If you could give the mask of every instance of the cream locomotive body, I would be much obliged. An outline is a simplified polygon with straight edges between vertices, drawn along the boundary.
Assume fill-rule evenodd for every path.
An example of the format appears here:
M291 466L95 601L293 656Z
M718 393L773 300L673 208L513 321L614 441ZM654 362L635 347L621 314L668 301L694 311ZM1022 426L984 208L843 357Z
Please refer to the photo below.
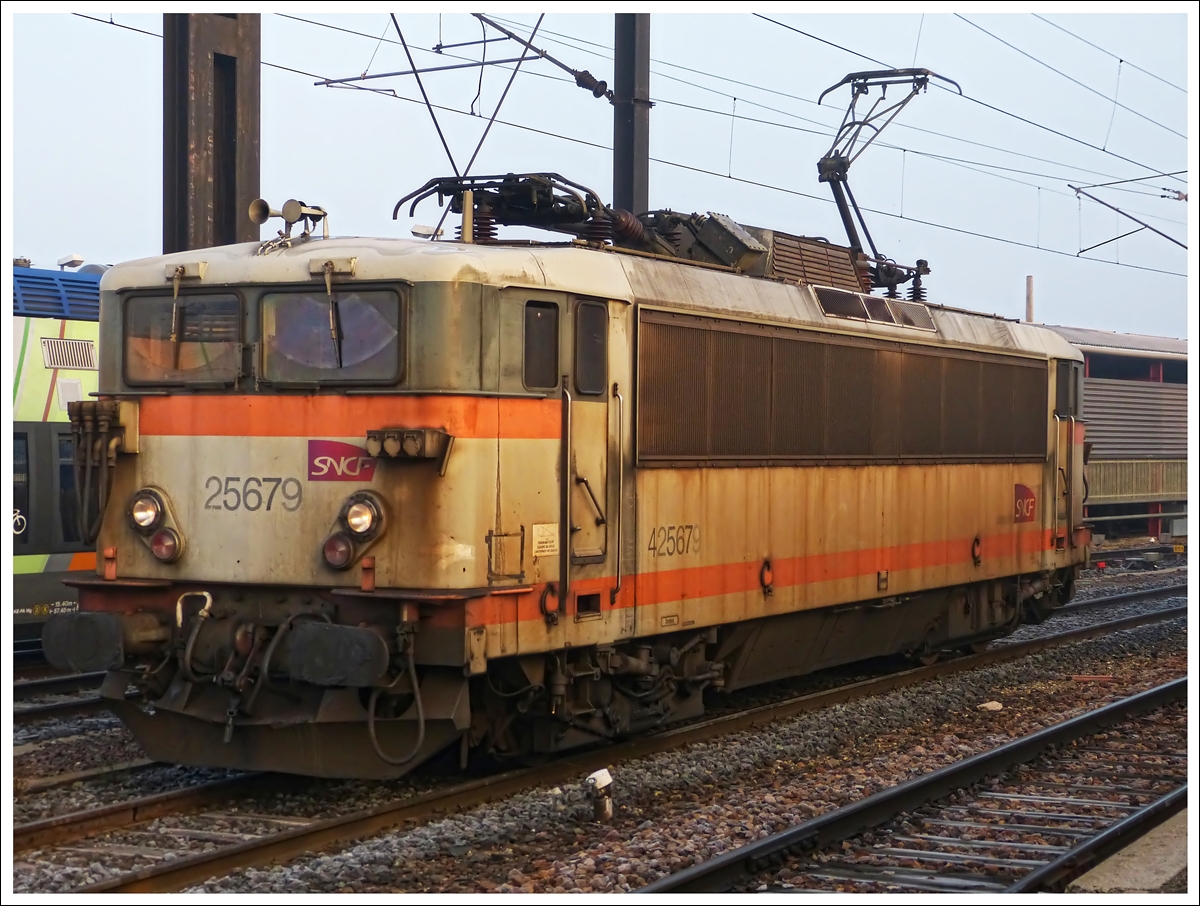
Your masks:
M330 776L393 777L452 744L502 757L559 751L698 715L708 694L879 654L924 656L997 638L1069 598L1089 540L1083 524L1083 428L1076 418L1079 353L1051 332L989 316L859 293L854 272L832 287L591 241L543 245L345 238L208 249L117 265L102 280L100 400L72 409L87 472L106 489L95 578L80 583L81 611L48 625L44 647L59 664L111 671L104 691L153 759ZM129 681L144 689L145 705L123 700Z

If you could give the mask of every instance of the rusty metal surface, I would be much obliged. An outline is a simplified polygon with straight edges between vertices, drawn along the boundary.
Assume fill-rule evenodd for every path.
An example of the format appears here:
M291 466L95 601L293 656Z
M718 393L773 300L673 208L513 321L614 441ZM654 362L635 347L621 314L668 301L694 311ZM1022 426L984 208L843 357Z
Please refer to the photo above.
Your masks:
M830 464L839 460L906 461L925 459L966 462L993 459L1032 461L1045 458L1045 414L1048 402L1047 370L1042 363L1016 358L934 355L927 347L850 341L813 332L783 331L734 322L642 311L639 338L639 464L655 459L716 463L722 460L744 460L747 465L794 460Z
M688 700L725 670L704 652L739 624L841 605L892 615L880 621L846 620L850 638L894 626L901 609L940 625L925 638L905 632L903 648L1000 636L1016 626L1020 575L1067 595L1087 538L1070 533L1081 491L1076 432L1053 446L1045 377L1048 356L1079 357L1058 335L995 318L930 307L932 327L826 317L811 288L670 261L585 248L314 238L260 254L254 244L230 245L120 265L104 275L101 386L126 396L122 411L136 420L137 452L120 453L100 542L107 579L82 588L84 610L154 612L184 657L146 684L171 720L140 728L154 757L354 776L382 770L363 741L364 709L310 682L289 702L266 687L291 668L264 655L297 615L369 627L387 641L392 672L407 668L402 625L421 628L413 664L462 677L485 674L508 689L549 689L553 664L570 662L572 697L600 646L624 646L604 662L632 672L630 639L655 636L690 653ZM337 293L396 288L403 306L394 355L404 363L391 384L315 382L282 387L264 379L264 295L284 285L309 287L317 339ZM124 291L161 297L163 315L176 309L174 277L183 268L179 299L222 290L241 306L244 374L220 389L124 384L121 358ZM639 438L637 383L650 385L650 359L634 357L636 343L654 351L653 331L640 332L637 307L657 318L712 321L712 356L664 353L657 365L691 376L660 402L661 414L703 421L704 462L661 458L653 468L632 469ZM526 306L556 306L561 387L527 386L524 356ZM149 533L133 526L128 507L139 487L162 494L183 553L169 562L154 558ZM581 386L576 325L579 307L607 305L607 375L595 360ZM844 360L793 355L788 380L774 381L773 349L801 329L847 351ZM349 545L348 502L367 492L379 503L380 528L354 540L348 561L326 562L325 541ZM370 455L366 445L391 432L446 438L441 460ZM576 736L560 748L631 729L631 723L584 727L539 702ZM468 724L444 714L422 750L458 738ZM612 382L629 389L630 412L585 395ZM690 716L656 700L637 719L661 723ZM950 616L952 592L980 601L969 620ZM178 596L200 593L217 604L208 622ZM796 458L767 469L763 438ZM298 729L324 732L322 746L292 747ZM354 259L354 268L326 281L333 260ZM671 443L701 432L685 420ZM1002 380L995 368L1021 372L1028 380ZM482 688L466 706L482 714ZM193 654L198 673L218 682L192 682ZM616 551L615 515L626 528ZM575 432L564 439L564 412Z
M260 232L247 215L249 204L259 195L260 111L260 15L164 14L163 52L163 249L169 252L257 240Z
M650 78L650 14L619 14L615 16L613 103L614 111L613 206L637 214L648 211Z

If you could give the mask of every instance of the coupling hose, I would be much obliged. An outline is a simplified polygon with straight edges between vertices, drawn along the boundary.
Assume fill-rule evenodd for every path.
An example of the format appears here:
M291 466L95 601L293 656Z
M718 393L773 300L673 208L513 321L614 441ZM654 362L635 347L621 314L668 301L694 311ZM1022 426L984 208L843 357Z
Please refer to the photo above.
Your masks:
M417 711L418 725L417 739L411 750L404 757L393 757L384 752L378 740L375 724L375 712L379 696L394 686L385 688L377 687L372 691L367 708L369 738L376 754L385 763L394 766L406 765L414 760L422 748L425 738L425 719L420 691L417 678L415 659L415 651L410 647L408 654L408 664Z

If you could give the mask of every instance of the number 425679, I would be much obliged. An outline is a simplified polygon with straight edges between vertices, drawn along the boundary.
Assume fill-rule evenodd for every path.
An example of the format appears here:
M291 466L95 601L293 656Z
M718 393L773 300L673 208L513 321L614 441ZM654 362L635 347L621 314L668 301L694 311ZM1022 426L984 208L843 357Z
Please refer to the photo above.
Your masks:
M693 524L682 525L660 526L652 529L648 549L651 556L660 557L677 556L700 553L700 526Z

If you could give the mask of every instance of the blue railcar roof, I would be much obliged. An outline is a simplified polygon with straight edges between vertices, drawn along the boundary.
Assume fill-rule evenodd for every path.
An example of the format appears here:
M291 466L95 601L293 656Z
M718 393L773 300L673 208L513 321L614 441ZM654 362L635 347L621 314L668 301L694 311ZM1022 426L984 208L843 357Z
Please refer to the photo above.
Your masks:
M22 267L13 267L14 315L19 316L98 321L101 275Z

